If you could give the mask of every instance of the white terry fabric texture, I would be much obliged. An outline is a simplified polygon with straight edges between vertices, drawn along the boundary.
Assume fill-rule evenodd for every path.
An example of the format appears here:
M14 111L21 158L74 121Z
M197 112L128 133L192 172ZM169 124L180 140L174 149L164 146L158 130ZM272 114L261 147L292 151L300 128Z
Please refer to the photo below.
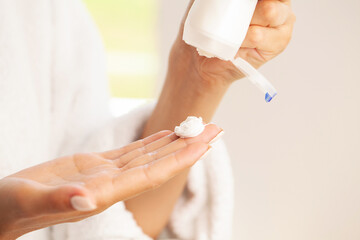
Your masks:
M205 160L197 162L190 171L186 188L180 199L178 201L173 212L169 225L169 229L174 233L173 237L188 240L194 239L199 240L210 240L231 239L233 211L233 180L230 159L224 142L221 140L213 144L213 150Z
M0 139L0 178L25 168L60 156L82 151L102 151L119 147L138 138L145 122L152 110L152 106L146 106L121 118L113 119L108 109L109 96L105 71L104 50L97 30L83 4L80 0L0 0ZM224 147L220 142L206 161L201 161L191 170L186 190L177 204L169 224L168 236L179 239L230 239L232 214L232 180L229 159ZM30 233L20 238L41 240L50 239L58 240L113 239L149 239L136 224L130 212L125 209L124 204L120 202L102 213L78 223L64 224Z

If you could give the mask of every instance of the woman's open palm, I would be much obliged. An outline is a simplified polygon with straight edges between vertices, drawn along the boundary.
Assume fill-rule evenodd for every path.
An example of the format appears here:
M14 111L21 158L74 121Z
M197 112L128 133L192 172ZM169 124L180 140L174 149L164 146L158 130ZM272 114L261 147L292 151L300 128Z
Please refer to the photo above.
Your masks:
M173 133L169 131L162 131L144 139L137 141L119 149L100 153L84 153L60 158L29 168L0 180L0 194L7 197L0 200L0 210L6 222L0 221L0 234L6 230L9 236L17 237L31 231L60 223L78 221L103 211L115 203L132 197L146 191L157 187L192 165L209 150L209 142L221 132L220 128L213 124L209 124L201 135L195 138L183 139L179 138Z

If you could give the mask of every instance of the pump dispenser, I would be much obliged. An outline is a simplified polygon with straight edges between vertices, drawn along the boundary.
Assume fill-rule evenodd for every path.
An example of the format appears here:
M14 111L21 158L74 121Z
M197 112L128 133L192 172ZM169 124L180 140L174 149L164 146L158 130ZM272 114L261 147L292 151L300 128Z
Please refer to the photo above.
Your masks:
M235 66L241 71L257 86L266 94L265 100L268 102L277 94L275 88L254 68L250 64L243 59L236 61L236 55L240 48L245 38L253 15L258 1L256 0L195 0L190 10L184 26L183 40L188 44L196 48L201 56L214 57L227 61L232 61Z

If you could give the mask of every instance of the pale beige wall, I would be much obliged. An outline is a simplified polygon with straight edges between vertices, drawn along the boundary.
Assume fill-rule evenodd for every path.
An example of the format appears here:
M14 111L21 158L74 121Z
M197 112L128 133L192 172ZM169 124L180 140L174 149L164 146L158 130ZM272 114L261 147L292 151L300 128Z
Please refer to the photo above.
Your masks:
M260 92L247 81L238 82L230 90L217 113L216 120L227 131L225 139L228 145L233 161L236 186L236 198L234 239L253 240L360 240L360 0L301 0L292 2L298 18L292 43L282 55L260 69L278 89L280 95L271 103L266 105ZM187 1L182 0L160 0L162 7L160 14L161 47L164 64L172 40L177 31L177 25Z

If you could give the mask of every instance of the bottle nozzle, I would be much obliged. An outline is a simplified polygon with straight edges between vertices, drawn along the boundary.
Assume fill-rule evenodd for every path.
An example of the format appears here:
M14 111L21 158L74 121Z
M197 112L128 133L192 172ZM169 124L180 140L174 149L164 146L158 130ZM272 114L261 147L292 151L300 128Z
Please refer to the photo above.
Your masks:
M270 102L277 94L276 90L273 86L261 73L256 70L253 66L243 59L239 57L233 60L232 61L232 62L248 79L262 91L265 93L265 100L266 102Z

